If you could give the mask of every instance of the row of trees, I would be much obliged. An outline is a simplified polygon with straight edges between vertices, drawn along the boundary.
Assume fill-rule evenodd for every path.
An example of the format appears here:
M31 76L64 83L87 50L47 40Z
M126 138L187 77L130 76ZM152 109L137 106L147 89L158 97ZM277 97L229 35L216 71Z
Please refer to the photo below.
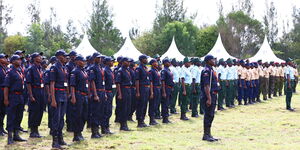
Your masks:
M253 4L251 0L240 0L233 6L231 12L223 12L223 6L221 0L218 5L219 11L219 18L214 25L207 25L199 26L195 25L194 20L197 16L197 13L188 16L183 0L163 0L162 5L156 7L156 17L153 21L153 26L151 30L146 32L142 32L137 28L131 28L130 33L131 37L135 45L141 52L152 56L156 54L163 54L168 48L171 43L172 37L175 36L176 42L180 52L187 56L204 56L213 46L220 32L223 44L230 54L239 58L247 58L253 56L259 48L266 34L274 51L280 58L284 59L288 57L299 59L300 55L300 10L295 7L292 15L293 21L292 25L288 24L288 20L283 21L283 36L279 37L277 11L273 1L266 0L265 15L262 22L256 19L253 14ZM56 16L55 9L51 8L51 14L47 20L41 21L40 15L39 2L38 0L28 6L28 13L31 18L31 23L28 27L26 36L19 34L7 37L6 29L6 25L12 22L12 18L10 17L11 7L3 5L3 0L0 0L0 34L0 50L9 54L18 49L24 49L30 53L36 51L43 51L49 56L53 54L55 50L62 48L70 50L78 45L83 35L79 34L72 20L69 21L66 30L68 32L63 32L62 27L55 24L56 20ZM123 45L124 39L121 34L120 30L115 27L113 21L113 14L106 0L94 0L91 16L87 23L84 30L90 37L90 41L93 47L100 52L107 55L112 55Z

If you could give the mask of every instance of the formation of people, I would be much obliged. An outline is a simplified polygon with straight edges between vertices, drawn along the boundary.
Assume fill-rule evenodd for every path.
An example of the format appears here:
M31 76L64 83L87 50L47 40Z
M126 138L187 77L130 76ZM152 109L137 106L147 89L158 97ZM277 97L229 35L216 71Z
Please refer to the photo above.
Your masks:
M55 55L48 59L41 53L35 53L25 56L25 51L18 50L10 57L4 54L0 54L0 83L1 87L0 94L0 136L7 136L7 143L12 144L16 141L27 141L19 136L19 132L26 132L21 126L25 105L28 105L28 126L30 130L29 138L43 138L38 131L46 109L48 113L48 122L49 134L53 136L52 147L59 148L66 143L63 138L63 129L74 133L73 142L85 140L82 134L85 124L91 131L91 138L100 138L105 134L109 135L114 133L110 130L110 119L113 113L113 106L115 106L115 122L120 124L120 131L131 131L126 122L137 120L137 128L143 128L159 124L157 120L162 119L163 124L170 124L169 115L179 113L175 106L180 105L180 119L184 121L189 120L186 112L191 111L191 117L197 118L200 114L204 114L204 131L203 140L213 142L218 140L211 135L211 126L214 118L215 108L221 111L225 110L224 106L231 108L242 104L247 105L261 102L260 95L266 100L286 94L286 109L293 111L291 104L291 97L296 88L298 77L297 67L289 58L286 63L268 62L264 63L260 60L253 62L231 59L217 61L215 57L207 55L202 62L199 58L186 58L182 61L166 58L160 60L159 54L148 62L149 56L141 55L138 62L126 57L119 57L115 60L112 56L106 56L96 53L85 58L73 51L68 54L63 50L56 51ZM144 121L147 113L150 119L149 125ZM7 116L6 131L3 123L5 115Z

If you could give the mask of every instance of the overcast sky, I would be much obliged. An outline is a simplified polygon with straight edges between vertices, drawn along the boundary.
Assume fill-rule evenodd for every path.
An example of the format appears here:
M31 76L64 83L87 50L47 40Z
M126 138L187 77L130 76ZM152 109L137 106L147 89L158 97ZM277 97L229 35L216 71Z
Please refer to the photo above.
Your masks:
M123 35L126 36L131 27L136 26L141 30L144 31L151 29L155 15L155 8L157 1L161 3L162 0L107 0L111 9L113 10L115 26L120 29ZM92 0L40 0L41 16L42 20L47 19L50 13L50 6L56 9L58 19L57 22L65 29L68 20L72 18L80 33L84 32L81 30L82 24L86 23L91 13ZM195 23L199 26L206 24L214 24L218 18L218 9L217 4L220 0L185 0L184 4L188 11L187 13L190 14L197 12L198 14ZM26 34L25 30L28 26L30 22L30 17L27 12L27 7L33 0L3 0L12 7L13 11L12 15L14 19L12 23L8 27L8 31L10 35L19 32ZM299 0L276 0L275 3L278 13L278 21L281 25L284 19L290 18L292 11L292 6L295 5L299 8L300 4ZM265 11L265 0L252 0L254 7L254 17L261 21ZM224 11L227 12L231 10L233 4L236 4L238 0L222 0L224 7Z

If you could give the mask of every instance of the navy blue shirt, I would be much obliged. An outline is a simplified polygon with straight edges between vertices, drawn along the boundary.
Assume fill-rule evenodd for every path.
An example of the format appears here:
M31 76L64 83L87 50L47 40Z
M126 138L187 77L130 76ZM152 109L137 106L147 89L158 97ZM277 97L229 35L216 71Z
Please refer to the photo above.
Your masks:
M65 88L69 85L67 85L68 81L68 75L67 68L59 62L57 62L51 67L50 72L50 81L54 81L55 83L55 88Z
M26 83L29 84L33 85L34 86L41 86L41 84L45 84L43 82L43 74L42 67L39 65L34 64L32 65L28 68L28 69L26 73Z
M73 70L76 66L74 62L75 61L70 60L66 65L67 68L69 73L73 71Z
M6 76L4 82L3 86L6 87L8 87L10 92L23 92L24 88L24 74L22 72L21 68L15 68L13 65L8 71Z
M202 70L201 75L201 85L200 83L201 88L201 92L202 92L204 97L206 97L205 91L204 88L205 85L210 85L211 87L210 91L211 93L213 92L217 92L219 91L218 82L217 74L213 69L211 66L207 65L206 65L204 69Z
M71 73L70 76L70 86L76 87L75 88L75 90L78 91L87 93L88 91L88 76L87 72L83 69L85 68L75 67Z
M101 67L100 64L94 64L90 67L89 74L89 79L90 81L94 81L95 83L96 89L104 89L104 83L105 85L104 81L105 81L104 75L104 71Z
M140 63L139 67L136 68L135 73L135 79L138 80L141 85L150 85L149 73L147 67L145 65L141 64Z
M157 69L153 68L151 68L150 72L149 70L150 75L149 73L149 78L153 85L154 86L161 86L161 77Z
M120 84L122 86L132 86L132 81L129 69L123 66L118 70L118 71L115 82L118 84Z
M170 67L164 67L164 68L161 72L161 80L165 82L165 85L173 87L174 85L173 75L169 68Z
M106 66L105 66L104 70L105 74L104 72L105 76L105 90L112 90L112 86L113 86L115 78L114 80L114 74L111 69L110 67Z
M43 79L45 85L50 85L50 70L47 70L44 72Z
M0 87L3 87L3 85L7 72L8 68L5 66L0 65Z
M129 69L131 77L132 85L135 86L135 79L136 81L135 76L135 71L133 67L130 67Z

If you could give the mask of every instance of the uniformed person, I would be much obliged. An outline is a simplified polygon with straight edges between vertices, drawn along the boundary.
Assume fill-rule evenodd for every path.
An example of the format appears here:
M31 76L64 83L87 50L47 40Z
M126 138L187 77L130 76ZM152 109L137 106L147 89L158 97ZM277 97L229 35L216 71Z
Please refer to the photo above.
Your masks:
M191 96L191 92L192 76L190 69L191 64L189 58L185 57L183 61L184 65L182 68L181 77L181 87L182 99L180 107L181 111L181 115L180 119L185 121L190 119L187 116L186 118L186 113L188 109L188 105L190 101Z
M29 110L28 125L28 126L31 130L30 137L33 138L41 138L40 134L39 133L38 128L41 124L42 119L43 115L45 102L44 98L44 82L42 66L41 67L42 58L40 54L38 53L33 53L31 56L32 61L33 59L33 64L29 67L26 73L26 80L29 97L28 110Z
M237 73L238 71L238 104L241 105L242 105L242 101L244 98L244 88L246 87L245 82L245 78L246 76L244 70L245 70L244 65L245 65L243 60L240 60L238 64Z
M286 60L287 68L285 73L286 79L286 107L287 110L294 111L294 110L291 106L291 101L293 93L293 89L295 77L293 65L292 61L290 58Z
M70 111L69 122L72 128L72 130L74 134L73 141L75 142L84 140L82 133L85 121L88 115L87 112L87 108L88 108L87 104L89 92L88 87L89 87L88 80L88 75L84 68L86 62L85 58L81 56L77 56L74 60L76 64L75 68L71 71L70 76L71 101L70 106L67 107L71 110Z
M269 67L269 66L268 62L266 62L263 67L263 72L264 76L263 77L262 88L263 100L267 100L268 99L269 83L269 79L270 75L269 70L270 72Z
M162 71L161 72L162 91L162 97L161 104L162 112L161 114L163 119L162 123L166 124L171 123L169 120L169 103L171 99L172 94L171 90L172 91L175 84L174 82L174 78L173 74L170 69L170 65L171 65L170 61L168 58L164 58L163 61L164 67Z
M279 77L280 75L279 88L279 96L282 96L282 92L284 85L284 72L285 64L283 61L283 64L282 62L279 71L280 69Z
M234 107L235 90L235 76L237 71L235 67L234 68L233 63L231 59L228 59L227 62L228 66L227 67L227 72L225 81L226 80L227 81L225 90L226 92L226 97L225 99L226 103L226 107L230 107L228 108Z
M254 67L253 67L254 83L255 87L254 85L253 97L253 101L254 103L256 102L260 102L259 98L258 100L259 96L259 87L260 89L259 75L258 64L259 63L255 62L253 64Z
M245 96L244 101L245 101L244 103L245 105L252 104L251 99L252 87L251 76L252 74L250 68L250 63L246 63L248 64L245 64L245 75L246 73L245 78L246 88L244 88L244 98Z
M55 148L61 148L61 145L66 145L66 144L63 139L63 135L62 131L64 126L64 117L66 112L68 96L69 95L68 86L68 78L69 76L65 64L67 61L66 57L69 55L63 50L57 50L55 54L57 61L51 68L50 71L50 84L51 104L52 108L51 106L53 116L52 121L52 128L53 134L52 132L53 140L52 147Z
M204 113L204 132L202 140L208 141L211 142L218 141L218 139L214 138L211 134L211 128L214 117L215 110L217 99L217 94L219 90L217 73L213 70L213 66L215 65L215 60L213 56L211 55L207 55L204 60L206 63L206 65L201 74L201 92L203 93L201 97L201 101Z
M104 134L113 134L110 130L110 126L109 121L112 115L112 110L113 92L112 94L113 85L115 85L115 77L111 69L112 66L113 68L113 59L110 57L105 57L103 63L104 61L105 66L104 70L105 82L105 90L107 98L106 102L105 100L104 103L104 113L101 125L101 133Z
M0 86L0 117L0 136L3 136L8 133L4 130L4 118L6 114L6 108L4 104L4 82L6 74L7 74L9 62L7 58L8 56L9 55L1 54L0 55Z
M173 114L178 114L176 109L176 105L178 97L179 90L180 86L179 79L180 81L180 74L178 69L178 65L176 59L172 59L171 62L172 65L169 68L170 70L173 75L173 79L174 85L173 89L171 93L172 93L171 97L169 101L170 113Z
M260 96L262 94L263 86L264 75L263 71L263 67L262 60L258 60L257 64L258 62L258 67L259 81L259 88L257 100L260 102L261 101Z
M150 62L151 68L149 71L150 87L150 92L149 105L148 114L150 118L150 125L156 125L158 124L155 119L155 115L157 112L159 108L159 104L161 103L161 77L160 73L158 69L159 69L158 62L156 59L152 59Z
M296 93L296 89L298 82L298 77L299 73L298 75L297 65L295 63L293 66L293 69L295 77L293 89L293 93Z
M280 66L278 62L275 62L275 67L274 65L275 70L274 81L275 82L274 87L274 94L273 92L274 97L277 97L279 94L278 95L279 91L280 77L280 67L279 69Z
M269 79L269 98L272 99L272 94L274 93L275 83L274 81L276 72L275 73L274 65L275 67L274 61L271 61L270 64L269 69L268 67L270 76Z
M148 125L144 122L148 103L150 94L150 84L148 68L147 69L146 65L148 62L148 56L144 55L140 55L139 58L140 63L139 67L136 68L135 74L136 82L135 81L136 88L137 108L136 115L137 113L138 127L141 128L148 127Z
M117 60L118 64L114 69L113 71L115 76L117 76L118 71L121 67L122 66L122 62L121 62L123 57L122 56L118 56L120 57L117 57ZM116 100L116 104L115 115L115 122L119 122L119 108L120 104L119 106L118 103L120 101ZM116 89L114 90L113 88L113 96L116 96L116 99L119 97L115 94L117 94Z
M91 93L92 93L90 109L91 113L91 120L90 118L91 124L91 129L92 133L91 138L98 138L102 137L100 133L99 132L99 127L101 124L101 120L103 116L104 111L103 106L104 108L104 103L107 99L104 86L105 84L105 80L104 71L102 67L100 66L101 58L100 60L101 55L98 53L96 53L92 56L94 56L94 63L91 67L89 71L89 79L91 86Z
M218 94L218 110L224 110L223 105L224 101L226 97L226 85L228 84L226 79L227 75L227 71L226 64L222 58L221 60L220 58L219 63L220 64L217 70L219 80L221 88ZM225 106L228 107L230 106L229 102L228 105Z
M127 57L123 57L120 64L122 64L122 67L120 67L117 73L116 80L115 80L117 88L117 101L120 101L117 103L119 106L119 114L120 130L123 131L131 131L128 127L127 122L128 118L131 108L130 104L131 98L131 86L133 85L129 69L128 70L129 64L129 60Z
M4 88L4 103L6 107L7 111L7 128L6 128L8 132L8 144L13 144L15 140L16 141L26 141L19 136L19 132L20 126L22 120L24 108L24 102L23 91L25 86L24 83L24 75L20 67L21 65L21 57L17 55L13 55L10 59L10 61L12 65L7 74L5 78L3 86Z
M193 61L194 65L191 69L192 79L192 87L191 85L192 91L192 97L191 101L192 111L192 117L196 117L196 119L199 115L198 114L198 106L200 102L200 86L201 72L200 67L201 65L200 60L199 58L195 58Z
M131 101L130 105L131 107L128 119L128 121L134 122L133 117L133 115L136 110L136 89L135 84L132 85L131 88ZM134 83L135 83L135 63L133 59L129 59L129 63L130 63L129 68L131 79L133 84Z

